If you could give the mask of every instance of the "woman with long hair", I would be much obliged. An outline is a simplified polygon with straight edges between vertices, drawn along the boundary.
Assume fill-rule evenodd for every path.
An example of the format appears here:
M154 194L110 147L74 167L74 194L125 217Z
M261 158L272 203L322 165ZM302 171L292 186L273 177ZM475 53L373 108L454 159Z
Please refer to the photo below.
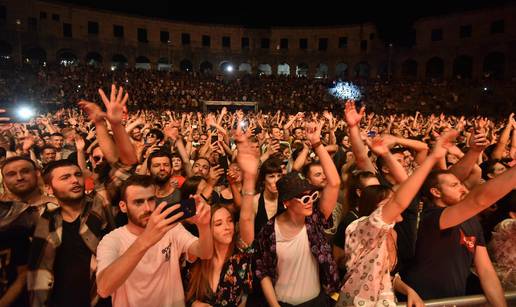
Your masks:
M239 217L239 233L236 232L232 212L226 207L219 205L212 206L212 214L211 227L213 235L214 255L212 259L200 260L193 265L188 274L188 282L187 301L191 302L193 307L208 306L245 306L246 297L250 290L252 283L251 256L253 252L251 245L254 239L254 218L255 214L252 205L258 170L259 160L259 152L250 145L245 137L241 136L239 140L237 160L242 174L242 204Z
M345 255L347 272L341 290L337 306L396 306L394 290L408 297L408 306L423 306L423 302L417 293L402 281L398 274L392 279L390 273L394 271L397 263L396 234L394 227L396 223L402 221L401 214L409 205L421 187L425 179L436 163L446 156L447 150L452 144L457 134L455 131L450 131L440 137L432 152L420 166L414 171L410 177L401 183L398 189L392 192L388 189L378 185L370 186L364 189L360 197L359 218L351 223L346 229ZM386 157L392 155L380 136L372 140L371 147L373 152L379 156Z

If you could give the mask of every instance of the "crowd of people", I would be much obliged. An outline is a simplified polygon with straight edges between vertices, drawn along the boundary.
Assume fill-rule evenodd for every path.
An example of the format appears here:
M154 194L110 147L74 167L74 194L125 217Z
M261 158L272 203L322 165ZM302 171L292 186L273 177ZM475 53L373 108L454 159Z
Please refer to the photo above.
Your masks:
M332 109L335 99L327 96L327 81L250 77L229 81L224 78L139 71L111 72L83 67L65 71L39 71L35 79L3 75L3 82L10 82L10 90L0 86L2 99L23 88L35 98L62 97L63 109L36 117L25 123L8 123L5 117L0 127L0 152L2 187L0 206L0 306L396 306L397 302L407 302L408 306L424 306L424 300L483 293L492 306L507 306L503 291L516 290L516 123L513 113L496 118L442 112L454 107L454 99L422 92L408 86L417 108L425 106L437 112L397 112L393 100L371 113L371 100L385 101L381 94L392 89L378 83L365 95L367 109L349 100ZM267 106L260 112L222 109L209 113L199 112L199 100L255 100ZM108 92L101 88L116 77L127 89L113 85ZM440 109L435 106L434 99L446 101Z
M260 109L273 112L277 110L306 111L317 111L324 109L331 111L340 111L344 108L343 104L327 90L335 85L333 79L300 78L293 76L272 76L235 73L226 73L221 75L192 72L176 72L136 69L120 69L114 70L90 65L56 66L50 64L45 67L32 67L32 66L0 68L0 101L13 104L38 102L52 110L57 108L72 107L80 99L95 99L99 87L108 88L113 81L120 82L132 95L130 107L133 111L143 107L150 107L154 109L173 109L179 111L197 111L204 100L231 101L251 101L259 103ZM421 112L426 114L434 112L458 115L472 115L497 116L502 112L508 113L515 108L516 92L513 81L495 81L488 78L481 81L474 81L465 79L420 81L414 80L386 80L379 77L368 79L354 79L362 94L361 100L368 106L368 110L378 113L390 114L402 112L409 113ZM497 105L496 111L492 106Z

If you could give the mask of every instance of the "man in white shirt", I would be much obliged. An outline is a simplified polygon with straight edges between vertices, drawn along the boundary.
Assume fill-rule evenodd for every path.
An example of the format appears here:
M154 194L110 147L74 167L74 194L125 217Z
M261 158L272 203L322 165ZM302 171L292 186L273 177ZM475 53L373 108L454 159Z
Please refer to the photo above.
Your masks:
M113 231L104 237L99 244L97 251L97 282L98 292L101 297L107 297L112 295L113 306L184 306L184 292L180 275L179 258L184 253L188 261L193 261L198 257L202 259L210 259L213 253L213 245L210 224L210 208L201 198L196 197L196 215L190 219L199 229L199 238L192 235L179 223L175 222L184 214L181 212L167 218L169 214L180 207L180 203L164 210L165 202L155 206L155 186L150 176L134 175L124 183L121 193L120 209L128 215L128 224Z

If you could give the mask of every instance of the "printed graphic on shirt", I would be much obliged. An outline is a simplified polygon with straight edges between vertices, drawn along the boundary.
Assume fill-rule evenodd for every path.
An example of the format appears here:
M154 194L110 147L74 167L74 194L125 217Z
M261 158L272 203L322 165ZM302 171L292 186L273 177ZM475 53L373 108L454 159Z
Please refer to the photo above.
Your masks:
M171 243L169 242L168 246L163 249L162 252L165 256L165 261L169 261L170 260L171 252Z
M466 236L463 231L464 230L460 229L460 244L465 246L467 248L469 252L474 253L476 242L476 237L474 236Z

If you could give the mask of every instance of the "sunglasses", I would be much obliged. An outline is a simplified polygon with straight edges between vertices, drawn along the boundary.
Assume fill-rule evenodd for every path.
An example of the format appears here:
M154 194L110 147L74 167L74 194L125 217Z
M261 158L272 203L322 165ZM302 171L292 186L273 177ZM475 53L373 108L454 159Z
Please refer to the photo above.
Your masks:
M320 195L320 191L316 191L310 195L305 195L301 197L295 197L294 199L298 200L299 201L304 205L308 204L310 202L314 202L318 200Z

